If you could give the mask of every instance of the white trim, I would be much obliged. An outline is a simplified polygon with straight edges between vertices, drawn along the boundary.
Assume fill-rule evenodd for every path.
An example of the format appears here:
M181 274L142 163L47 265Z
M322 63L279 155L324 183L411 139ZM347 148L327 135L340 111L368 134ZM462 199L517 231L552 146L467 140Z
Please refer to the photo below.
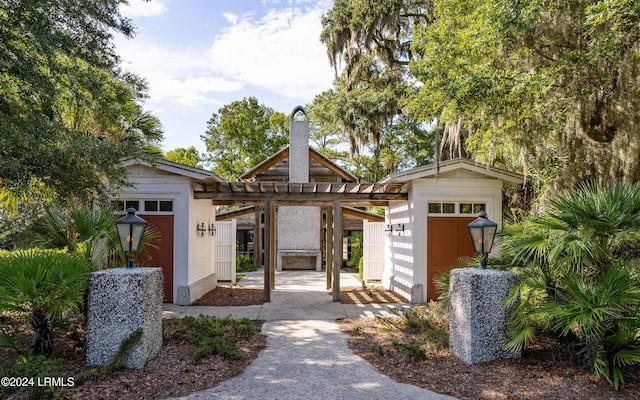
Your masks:
M467 159L454 159L441 162L437 164L430 164L392 174L383 179L380 183L397 182L403 183L423 178L437 178L440 174L461 169L465 169L483 176L518 184L524 182L524 176L520 174L477 163Z

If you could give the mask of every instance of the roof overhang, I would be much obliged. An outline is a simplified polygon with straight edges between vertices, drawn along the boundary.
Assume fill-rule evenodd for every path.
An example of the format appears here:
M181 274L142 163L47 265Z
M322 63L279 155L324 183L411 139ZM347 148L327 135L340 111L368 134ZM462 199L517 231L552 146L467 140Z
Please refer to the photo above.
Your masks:
M380 182L383 183L407 183L417 179L428 178L436 178L441 174L461 169L473 172L491 179L496 179L515 184L519 184L524 182L524 176L520 174L478 163L467 159L460 158L456 159L448 160L422 166L392 174Z
M142 165L147 167L174 174L191 178L195 180L206 180L210 182L222 182L222 179L213 172L189 166L164 159L159 158L152 161L143 160L141 159L132 159L126 160L121 164L125 167L128 167L136 165Z

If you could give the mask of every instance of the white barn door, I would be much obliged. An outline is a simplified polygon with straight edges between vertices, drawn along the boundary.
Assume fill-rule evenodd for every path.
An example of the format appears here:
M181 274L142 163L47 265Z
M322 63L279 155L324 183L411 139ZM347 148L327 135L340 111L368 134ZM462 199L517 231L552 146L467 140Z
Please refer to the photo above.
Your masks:
M224 281L236 282L236 219L229 221L215 222L216 232L214 239L214 266L217 280Z
M384 266L384 222L370 222L367 220L363 220L363 254L364 258L363 263L363 278L365 282L372 281L381 281L382 279Z

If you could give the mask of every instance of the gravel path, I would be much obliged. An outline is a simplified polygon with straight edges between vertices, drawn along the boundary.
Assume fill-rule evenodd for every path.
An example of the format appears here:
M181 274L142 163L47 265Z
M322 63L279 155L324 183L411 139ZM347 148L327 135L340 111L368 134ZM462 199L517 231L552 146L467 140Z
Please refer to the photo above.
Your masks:
M239 376L224 382L217 387L178 398L182 400L201 399L226 399L230 400L251 399L308 399L346 399L350 400L363 399L414 399L429 400L454 398L409 385L398 383L378 372L366 361L354 354L347 346L347 335L341 331L334 321L308 320L297 320L295 321L269 321L264 324L262 332L268 336L267 348L261 352L258 358Z

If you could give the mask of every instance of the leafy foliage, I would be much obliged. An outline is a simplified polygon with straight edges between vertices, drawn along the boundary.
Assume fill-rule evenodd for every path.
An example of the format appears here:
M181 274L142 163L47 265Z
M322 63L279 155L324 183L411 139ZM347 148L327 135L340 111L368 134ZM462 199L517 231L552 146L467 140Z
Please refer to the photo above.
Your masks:
M255 97L250 97L242 100L233 102L221 108L218 114L214 113L208 123L207 131L202 137L206 144L208 153L207 161L213 164L213 171L225 180L234 180L287 145L288 141L289 121L285 115L259 103Z
M168 160L172 161L186 165L198 168L202 168L202 164L203 160L202 156L197 150L195 146L191 146L187 148L179 148L169 151L163 156Z
M119 6L125 0L81 1L60 0L45 2L29 0L25 1L2 1L0 5L0 92L0 189L20 193L35 184L44 184L62 198L86 198L105 193L105 179L116 186L125 183L125 170L119 164L124 157L149 157L153 146L163 137L159 121L141 108L138 102L145 97L145 84L138 78L119 69L112 41L115 33L131 37L134 30L129 20L119 15Z
M88 284L89 273L91 268L89 262L80 256L48 251L29 250L17 252L5 257L0 257L0 309L19 313L27 319L35 333L33 348L35 354L49 355L52 350L52 324L64 321L73 311L78 310L83 301L83 297Z
M393 310L401 318L393 317L379 317L388 329L418 335L418 338L407 341L401 340L396 340L392 342L393 346L397 349L407 354L408 357L415 360L425 360L427 355L435 353L448 347L449 335L448 319L446 313L436 308L432 308L421 306L416 306L409 310L403 311Z
M23 357L15 363L0 365L0 376L4 377L8 377L33 379L32 384L21 386L0 386L0 395L7 396L14 393L20 392L26 394L28 398L39 399L53 398L55 394L59 389L53 386L39 384L38 382L43 382L45 378L67 378L69 375L64 366L64 362L59 359L48 359L41 355L37 356L29 355Z
M255 264L252 257L248 254L244 254L236 253L236 270L239 272L256 271L258 267Z
M624 367L640 363L640 341L636 334L640 328L640 276L637 269L638 260L618 251L619 246L640 230L640 184L628 185L624 184L606 185L589 184L562 194L550 201L549 208L541 215L511 226L504 231L503 252L512 265L520 267L521 283L510 295L508 302L517 306L510 320L511 334L510 348L517 349L528 346L535 338L536 328L546 330L566 342L568 350L578 358L580 362L608 380L618 389L624 385L622 372Z
M194 358L199 359L215 354L218 354L226 358L237 359L241 359L241 354L237 348L238 338L247 337L259 332L261 329L253 325L248 318L235 319L230 316L222 318L210 317L201 315L198 317L187 316L181 320L176 328L175 333L182 335L189 341L196 346L190 353Z

